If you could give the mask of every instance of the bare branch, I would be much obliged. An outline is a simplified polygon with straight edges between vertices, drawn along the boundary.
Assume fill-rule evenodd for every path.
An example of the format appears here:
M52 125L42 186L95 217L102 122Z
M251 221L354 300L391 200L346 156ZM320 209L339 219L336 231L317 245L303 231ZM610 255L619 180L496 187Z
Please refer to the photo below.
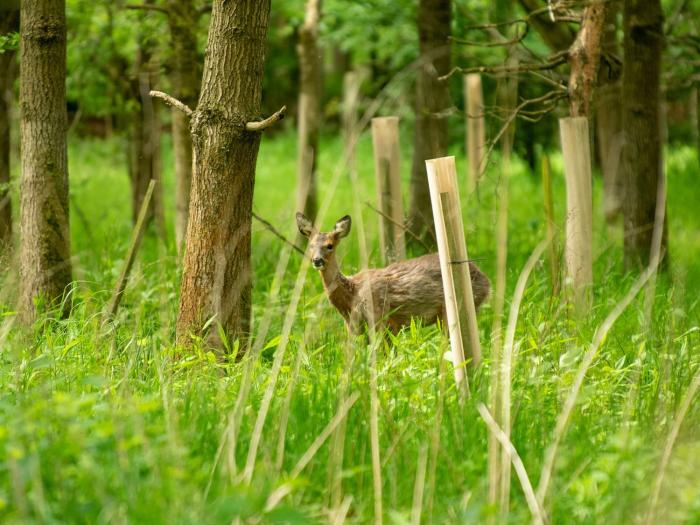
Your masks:
M262 131L271 126L280 120L284 118L286 110L286 104L276 112L267 118L261 121L254 121L246 123L246 130L253 132Z
M191 116L194 111L185 104L171 96L161 91L151 90L149 94L151 97L158 98L162 100L168 105L182 112L187 116Z
M405 225L398 222L393 219L380 210L376 208L369 202L365 202L366 205L375 212L392 223L406 232L423 246L427 251L431 251L431 249L424 241Z
M466 74L473 73L502 74L537 71L551 70L567 62L567 52L562 52L552 55L546 62L538 64L536 63L522 63L516 66L480 66L468 68L455 67L445 75L438 77L438 81L444 81L448 79L456 73Z
M269 231L274 235L284 242L289 245L295 250L303 256L305 255L305 252L295 244L289 240L276 229L274 227L271 223L260 216L253 212L252 216L257 220Z
M128 4L124 6L125 9L134 10L146 10L159 12L170 16L170 12L167 8L160 6L148 4Z

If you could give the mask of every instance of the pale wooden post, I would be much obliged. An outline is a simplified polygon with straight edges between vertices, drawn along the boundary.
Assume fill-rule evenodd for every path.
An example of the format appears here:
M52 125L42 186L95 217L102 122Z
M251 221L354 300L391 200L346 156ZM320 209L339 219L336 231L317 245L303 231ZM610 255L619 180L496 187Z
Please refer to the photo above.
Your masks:
M363 78L362 72L358 70L345 72L343 79L343 95L342 116L343 126L344 154L348 171L352 177L356 169L355 154L357 139L358 116L357 116L360 91Z
M549 157L545 155L542 160L542 171L544 202L544 208L546 219L546 227L547 237L550 241L548 245L552 290L552 295L558 295L560 286L559 260L557 252L557 246L555 240L556 231L555 227L553 207L553 200L551 184L551 173Z
M475 190L484 168L484 158L486 141L485 136L485 122L482 83L480 73L465 75L463 84L466 112L466 148L468 163L468 189L470 193Z
M436 233L445 299L447 319L451 348L452 359L455 369L455 379L459 388L468 391L468 383L464 368L465 356L469 358L472 366L479 364L481 354L473 296L457 181L455 161L453 156L425 161Z
M565 282L567 292L577 314L584 315L590 310L592 299L591 295L592 275L592 201L591 178L591 160L588 121L586 117L571 117L559 119L567 193L567 206L565 252L566 273Z
M374 155L376 183L378 198L378 206L383 215L380 219L380 245L385 263L392 262L405 259L405 244L404 231L399 225L404 224L404 214L401 193L400 168L400 161L398 117L378 117L371 120Z

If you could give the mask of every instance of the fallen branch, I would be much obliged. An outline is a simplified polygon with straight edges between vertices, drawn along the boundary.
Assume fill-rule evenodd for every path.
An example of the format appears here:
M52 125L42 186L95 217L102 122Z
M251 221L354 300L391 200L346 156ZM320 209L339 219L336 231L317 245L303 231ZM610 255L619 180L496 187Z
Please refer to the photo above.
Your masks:
M276 229L274 227L271 223L253 212L252 216L262 224L270 232L281 240L289 245L295 250L303 256L305 255L305 251L298 247L297 245L290 241Z
M246 128L248 131L255 132L262 131L271 126L280 120L284 118L286 110L286 104L276 112L267 118L261 121L254 121L246 123Z
M161 91L151 90L149 94L151 97L158 98L162 100L168 105L182 112L188 116L192 116L193 110L187 106L187 105L173 97Z
M105 322L115 315L126 287L131 270L145 230L146 222L146 218L156 182L154 179L151 179L145 195L142 202L135 227L132 234L132 238L120 275L118 279L111 299L105 317Z

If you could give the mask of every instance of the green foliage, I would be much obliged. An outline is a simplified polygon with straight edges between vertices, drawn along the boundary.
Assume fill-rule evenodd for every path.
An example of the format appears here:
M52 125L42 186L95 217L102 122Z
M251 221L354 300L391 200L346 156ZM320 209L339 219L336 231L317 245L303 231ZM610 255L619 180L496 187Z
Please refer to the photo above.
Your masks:
M4 34L0 34L0 54L9 51L13 51L19 48L19 32L11 32Z
M300 261L294 252L278 298L269 294L283 245L257 223L253 229L254 326L268 313L272 322L261 358L250 368L251 390L234 433L228 423L245 377L245 364L219 359L204 346L184 355L172 347L180 267L170 238L167 247L148 234L115 323L102 328L101 316L122 262L131 231L127 174L118 142L83 141L70 144L73 243L77 283L71 295L74 311L67 321L46 316L31 333L0 329L0 523L230 523L235 518L266 523L327 523L330 473L342 475L344 494L352 496L349 521L369 523L373 516L372 474L369 440L369 350L358 344L353 365L347 361L344 328L338 314L330 308L317 275L308 275L291 338L273 394L250 486L240 476L265 391L271 383L273 361ZM659 279L651 325L643 322L644 299L637 298L614 326L589 371L558 456L547 508L553 523L631 523L644 514L668 431L692 377L700 370L698 230L697 152L682 148L668 153L671 278ZM496 513L487 503L487 431L474 405L488 397L493 310L487 303L478 318L486 361L472 379L473 399L459 404L448 363L440 361L447 344L438 329L413 326L393 339L393 349L380 350L378 358L379 436L386 522L399 524L410 520L419 454L426 446L429 453L422 519L427 523L483 523ZM621 271L621 239L596 216L595 306L582 322L572 322L551 293L547 265L537 266L528 284L516 331L517 357L513 371L513 442L536 485L555 422L593 332L636 278ZM695 523L699 516L700 404L693 402L670 460L658 511L665 524ZM254 208L289 237L294 237L295 135L264 139L259 158ZM529 253L544 235L540 185L523 163L516 160L510 182L508 296ZM361 136L358 153L359 188L353 189L342 172L334 194L331 184L342 148L339 139L323 140L320 152L320 192L331 206L324 225L353 210L351 200L373 201L374 193L370 136ZM500 173L494 162L477 196L462 196L470 254L492 277L494 269L495 189ZM340 385L347 373L350 391L361 394L348 416L342 470L331 472L329 439L295 481L288 474L338 410ZM530 522L529 511L514 474L509 524ZM565 201L560 158L552 161L556 221L563 222ZM11 290L14 271L1 272L0 320L12 322ZM343 269L350 274L359 267L356 229L340 248ZM372 263L378 260L377 216L362 204ZM172 158L166 144L166 216L172 223ZM269 494L287 482L290 492L275 510L265 509ZM402 175L408 187L410 151L403 140ZM278 468L278 442L284 429L284 455ZM595 181L594 200L600 202L600 181Z

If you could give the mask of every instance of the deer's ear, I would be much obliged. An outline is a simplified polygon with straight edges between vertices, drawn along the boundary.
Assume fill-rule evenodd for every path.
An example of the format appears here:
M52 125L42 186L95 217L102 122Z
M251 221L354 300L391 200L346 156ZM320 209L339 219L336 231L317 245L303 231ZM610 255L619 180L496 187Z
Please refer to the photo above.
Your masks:
M342 238L346 237L349 233L351 228L351 218L348 214L340 219L336 222L334 228L333 233L337 235L338 238Z
M306 237L310 237L313 232L313 224L311 220L307 218L303 213L297 212L296 217L297 226L301 234Z

